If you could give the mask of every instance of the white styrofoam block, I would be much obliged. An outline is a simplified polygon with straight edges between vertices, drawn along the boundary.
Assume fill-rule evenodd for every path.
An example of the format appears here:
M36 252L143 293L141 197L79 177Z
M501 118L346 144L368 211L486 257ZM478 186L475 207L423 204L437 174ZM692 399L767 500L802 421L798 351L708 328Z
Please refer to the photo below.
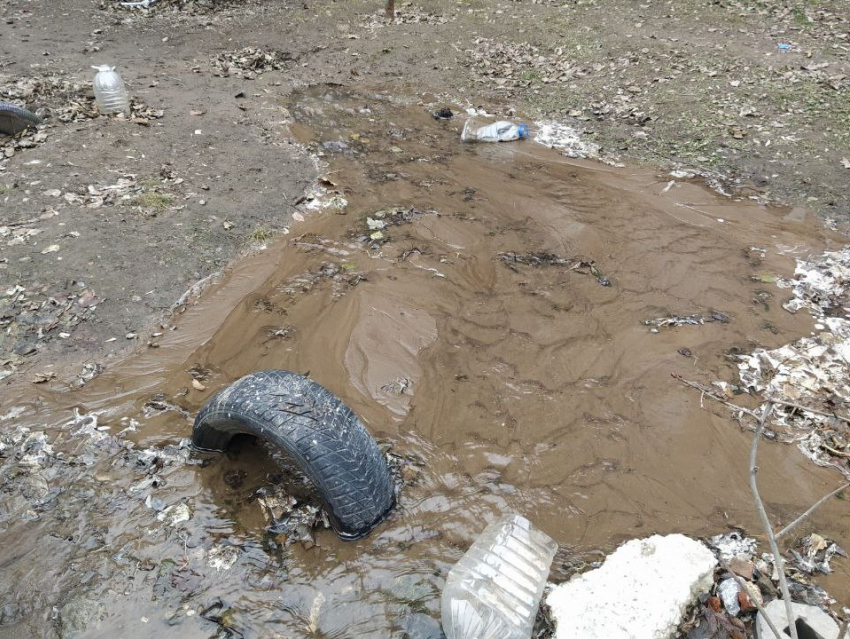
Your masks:
M839 626L829 615L816 606L792 602L792 613L803 621L823 639L838 639L839 631ZM765 606L765 611L779 631L782 634L788 626L785 604L783 600L775 599ZM772 639L774 635L760 612L757 617L757 636L761 639Z
M644 539L630 540L607 558L601 567L578 576L552 590L547 599L556 623L555 639L668 639L677 627L686 608L700 594L709 590L713 582L713 573L717 562L712 552L702 543L680 534L664 536L657 535Z

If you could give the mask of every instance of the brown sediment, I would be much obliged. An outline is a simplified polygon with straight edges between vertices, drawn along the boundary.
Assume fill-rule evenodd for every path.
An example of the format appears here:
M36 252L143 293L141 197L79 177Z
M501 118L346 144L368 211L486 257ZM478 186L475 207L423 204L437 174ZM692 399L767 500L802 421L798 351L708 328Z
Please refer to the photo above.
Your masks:
M761 275L791 276L795 258L820 252L837 240L798 210L774 209L717 195L700 184L651 172L566 158L535 144L461 145L459 122L436 122L423 107L385 94L320 86L295 95L290 106L304 143L345 142L325 151L329 175L349 204L345 209L319 209L269 248L239 264L182 315L154 349L138 353L73 394L38 388L35 398L4 401L27 406L22 422L59 425L73 406L102 413L101 422L118 431L121 417L141 420L133 441L159 447L190 434L191 423L173 411L142 420L141 407L156 392L193 414L214 391L253 370L281 368L309 375L349 403L378 438L423 461L420 480L405 487L397 511L369 538L347 545L328 532L318 534L319 548L290 547L285 562L277 563L260 543L265 523L249 494L275 473L276 465L260 448L245 446L237 457L218 456L207 466L175 469L159 496L192 503L193 517L184 526L196 547L209 547L218 539L239 540L241 557L230 571L216 571L187 552L187 565L201 576L190 602L226 598L235 626L245 637L317 627L328 636L388 636L411 607L400 591L417 593L416 609L436 614L444 570L495 514L520 511L577 556L611 549L624 539L660 532L712 535L734 525L759 530L746 481L749 433L741 432L723 407L709 404L671 378L671 372L705 382L737 379L728 351L782 345L811 330L811 319L782 310L783 293ZM783 522L815 500L839 477L811 465L794 447L763 446L759 479L764 499ZM131 596L107 595L114 606L102 626L129 637L164 629L165 604L150 601L149 584L137 582ZM117 539L156 559L185 553L182 542L166 535L147 540L143 525L151 511L131 507L133 527L96 515ZM816 515L820 532L847 546L846 512L831 504ZM11 557L30 529L20 522L7 525L0 561L46 563L45 559ZM643 319L721 313L725 321L650 330ZM366 219L390 208L424 212L387 225L375 240ZM74 551L52 549L59 574L68 570ZM185 637L203 636L205 622L185 619ZM193 388L189 368L203 369L203 391ZM327 603L310 627L317 591ZM831 593L846 605L846 582ZM548 259L499 259L507 253ZM241 473L237 488L222 478ZM148 616L144 628L128 620Z

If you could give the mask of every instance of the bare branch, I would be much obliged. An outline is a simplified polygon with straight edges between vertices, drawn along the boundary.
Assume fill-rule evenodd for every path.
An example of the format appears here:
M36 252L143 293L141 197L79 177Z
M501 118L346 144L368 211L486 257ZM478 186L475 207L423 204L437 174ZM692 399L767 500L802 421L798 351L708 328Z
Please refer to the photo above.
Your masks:
M773 399L768 399L760 418L755 433L751 450L749 470L750 478L750 485L756 507L768 538L779 578L780 589L785 603L786 614L792 639L799 639L788 586L784 571L784 561L779 551L777 542L757 487L756 476L758 469L756 465L758 446L764 430L765 422L773 410L774 404Z
M802 522L824 503L830 498L836 495L850 486L850 482L848 482L834 490L824 496L796 519L786 526L775 535L777 539L788 533L793 528Z
M754 604L777 639L785 639L776 627L773 621L766 613L758 598L753 593L749 583L738 575L729 567L727 563L721 560L720 563L721 567L729 573L747 595L750 600Z
M700 391L705 395L735 410L752 417L756 420L760 420L760 415L751 410L727 400L714 392L709 388L686 379L674 373L670 375L685 385Z

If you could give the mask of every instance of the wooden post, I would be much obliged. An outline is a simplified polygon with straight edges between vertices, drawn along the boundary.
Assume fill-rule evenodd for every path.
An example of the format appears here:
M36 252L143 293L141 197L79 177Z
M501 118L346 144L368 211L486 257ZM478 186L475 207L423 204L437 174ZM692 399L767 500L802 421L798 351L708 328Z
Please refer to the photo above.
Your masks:
M394 4L394 0L387 0L386 9L386 18L389 20L393 20L395 16Z

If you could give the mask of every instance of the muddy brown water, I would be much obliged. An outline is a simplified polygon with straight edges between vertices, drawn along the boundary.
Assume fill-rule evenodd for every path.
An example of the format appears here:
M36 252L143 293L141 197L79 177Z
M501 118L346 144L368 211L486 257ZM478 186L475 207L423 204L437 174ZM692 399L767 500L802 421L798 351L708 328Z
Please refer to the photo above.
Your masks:
M671 373L702 382L736 379L729 352L786 343L812 330L811 319L782 311L783 292L761 276L793 274L794 258L820 252L839 241L803 214L724 198L694 181L675 181L665 174L571 159L530 142L495 145L460 145L460 121L436 122L421 102L384 93L318 87L293 96L294 134L324 152L325 173L350 204L314 211L266 250L239 262L191 306L157 344L105 372L80 391L46 387L8 388L0 408L4 430L23 425L45 432L59 455L43 465L7 462L0 511L0 637L118 637L398 637L439 612L439 593L447 571L489 520L508 510L524 514L562 545L551 576L562 580L576 564L598 559L625 539L657 533L716 534L737 525L758 532L745 477L750 439L722 408L675 381ZM270 544L255 491L276 481L278 463L257 443L244 442L231 454L202 458L178 446L191 432L191 417L214 391L248 372L272 367L307 373L351 405L379 440L416 463L393 514L366 539L345 544L327 530L316 533L316 546ZM814 466L793 447L768 444L760 452L760 486L776 521L787 521L840 480L834 473ZM848 512L837 500L821 510L810 525L846 547ZM719 312L730 321L650 331L642 319ZM849 604L848 569L838 561L835 574L823 582L840 604ZM189 520L173 522L143 502L148 494L171 506L186 504ZM371 240L366 218L391 207L407 213L386 215L385 241ZM190 415L169 411L144 418L144 405L158 392ZM552 254L568 264L525 264L528 256ZM203 371L203 391L193 388L189 368ZM98 416L97 429L72 411Z

